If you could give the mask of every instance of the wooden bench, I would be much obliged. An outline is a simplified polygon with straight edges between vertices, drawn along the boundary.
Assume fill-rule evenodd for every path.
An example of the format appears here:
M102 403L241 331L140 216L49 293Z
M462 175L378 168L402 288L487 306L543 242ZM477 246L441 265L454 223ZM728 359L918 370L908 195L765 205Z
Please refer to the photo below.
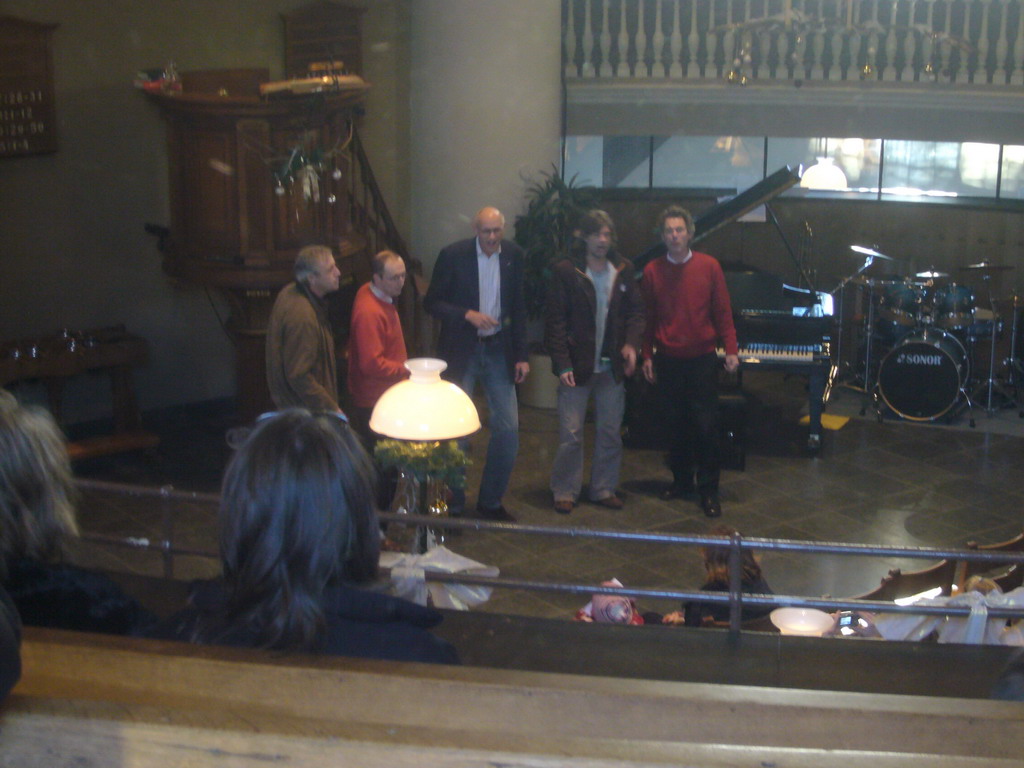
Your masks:
M928 644L847 638L797 638L745 629L740 637L734 637L725 629L658 626L619 626L471 611L443 610L444 620L433 632L455 646L465 666L532 672L551 672L641 680L652 680L924 696L955 696L986 700L997 675L1016 649L1001 646ZM121 587L162 618L184 607L188 585L184 582L130 574L107 572Z
M891 569L886 576L882 578L879 586L868 592L857 596L853 599L891 601L912 596L939 587L943 596L950 596L956 575L957 561L944 559L936 564L920 570L905 572L898 568Z
M998 584L1004 593L1022 585L1024 581L1024 563L961 560L957 562L956 584L961 588L971 576L978 575L990 578ZM1015 555L1024 554L1024 531L1004 541L986 545L973 541L968 541L966 545L967 549L988 553L1009 553Z
M772 765L811 768L851 759L880 768L946 765L1016 767L1024 750L1024 704L649 681L317 657L306 657L29 629L23 645L24 678L0 709L0 766L102 765L135 768L154 766L361 766L648 766L682 763L689 766Z

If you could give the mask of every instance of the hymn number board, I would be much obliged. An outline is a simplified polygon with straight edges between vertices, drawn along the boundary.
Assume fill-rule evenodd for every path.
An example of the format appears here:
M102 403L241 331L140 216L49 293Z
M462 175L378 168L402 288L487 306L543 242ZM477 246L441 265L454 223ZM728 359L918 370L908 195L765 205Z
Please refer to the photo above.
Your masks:
M57 151L51 38L57 24L44 24L19 19L9 16L0 16L0 157L13 157L53 152Z

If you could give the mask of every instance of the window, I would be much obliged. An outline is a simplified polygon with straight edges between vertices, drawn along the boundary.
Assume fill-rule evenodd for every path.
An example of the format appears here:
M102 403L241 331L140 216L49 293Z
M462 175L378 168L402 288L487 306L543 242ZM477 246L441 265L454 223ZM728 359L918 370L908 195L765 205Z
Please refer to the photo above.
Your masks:
M655 188L676 188L681 187L719 189L743 189L754 184L764 176L764 137L718 136L671 136L667 137L655 137L654 143L652 180Z
M810 168L823 158L844 173L847 182L839 195L876 199L894 196L927 199L958 197L998 199L1017 201L1024 199L1024 145L1006 145L972 142L936 142L848 137L665 136L567 136L565 147L565 176L577 175L577 182L605 188L655 188L743 190L783 166ZM836 193L795 188L788 194L829 195Z
M846 188L854 192L877 195L882 142L877 139L844 138L769 138L767 142L768 148L768 171L780 168L784 165L807 168L817 163L819 158L831 158L835 166L842 170L846 178Z
M1000 197L1006 199L1014 199L1019 200L1024 199L1024 146L1018 145L1005 145L1003 148L1000 185Z
M566 179L571 179L575 177L578 184L605 188L602 167L602 160L604 148L604 141L602 136L594 136L574 135L566 137L564 147L564 167L563 174Z
M885 141L885 161L881 187L883 195L996 197L999 164L999 145L971 143L906 141Z
M649 175L651 136L632 137L628 136L571 136L566 139L564 176L570 179L576 176L576 183L580 185L591 185L603 188L646 188L651 184Z

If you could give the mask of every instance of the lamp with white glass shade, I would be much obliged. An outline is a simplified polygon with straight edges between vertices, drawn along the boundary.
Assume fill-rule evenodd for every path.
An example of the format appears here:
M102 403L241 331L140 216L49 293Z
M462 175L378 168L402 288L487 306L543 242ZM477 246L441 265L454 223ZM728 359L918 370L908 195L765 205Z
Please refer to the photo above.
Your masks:
M815 164L806 169L801 176L800 186L805 189L839 191L848 189L848 181L842 169L835 165L833 157L818 157Z
M442 380L440 375L448 366L442 359L416 358L405 362L410 378L394 385L384 392L375 405L369 422L370 430L394 440L378 442L375 451L378 460L400 469L400 475L392 508L399 513L418 513L443 517L448 513L446 478L465 465L465 455L461 448L452 445L442 446L442 442L470 435L481 427L477 411L470 397L454 383ZM434 527L416 528L411 547L415 554L445 543L444 531ZM428 469L423 467L423 457L428 457ZM455 465L446 460L446 456L455 458Z
M480 419L471 398L455 384L441 379L440 375L448 366L443 360L428 358L413 358L404 363L410 374L410 378L392 386L381 395L372 412L369 425L374 432L394 439L420 441L445 440L467 436L481 428Z

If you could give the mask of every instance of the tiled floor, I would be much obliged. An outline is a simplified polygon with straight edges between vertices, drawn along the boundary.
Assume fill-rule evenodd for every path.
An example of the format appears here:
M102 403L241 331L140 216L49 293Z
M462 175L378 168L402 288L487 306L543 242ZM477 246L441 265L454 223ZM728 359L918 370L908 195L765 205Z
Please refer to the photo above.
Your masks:
M802 450L806 434L795 424L805 404L801 381L776 374L749 375L745 385L752 395L746 471L725 471L722 484L723 522L734 526L745 536L955 548L972 539L985 543L1009 538L1024 527L1024 482L1018 473L1024 465L1024 437L1015 410L1001 411L992 418L977 410L977 429L966 428L966 416L951 427L858 417L859 395L840 388L828 411L855 416L841 430L827 433L822 456L811 458ZM521 450L506 503L522 523L565 528L635 530L654 533L704 533L711 526L694 501L661 502L655 496L669 477L659 451L627 449L621 477L626 507L617 513L585 502L566 517L552 512L547 478L558 435L554 412L521 408ZM703 574L699 556L693 547L476 531L468 531L451 543L451 548L478 561L499 566L503 576L594 584L614 576L629 587L696 589ZM164 440L153 456L127 455L94 460L76 467L80 476L198 491L214 492L228 452L223 438L231 415L212 410L197 414L182 411L149 420ZM926 561L766 552L761 563L776 593L851 596L871 589L890 567L921 568ZM111 535L158 536L161 508L159 501L120 500L112 505L87 496L80 512L83 530ZM482 609L547 617L570 616L586 598L549 592L497 590ZM215 552L213 509L197 502L176 513L175 541L179 546ZM158 555L82 546L79 557L106 567L159 574L163 565ZM215 563L198 558L176 558L175 575L180 579L215 572ZM669 610L675 606L663 601L642 605L645 610ZM479 456L487 434L481 433L472 440ZM478 465L470 472L470 500L479 470Z

